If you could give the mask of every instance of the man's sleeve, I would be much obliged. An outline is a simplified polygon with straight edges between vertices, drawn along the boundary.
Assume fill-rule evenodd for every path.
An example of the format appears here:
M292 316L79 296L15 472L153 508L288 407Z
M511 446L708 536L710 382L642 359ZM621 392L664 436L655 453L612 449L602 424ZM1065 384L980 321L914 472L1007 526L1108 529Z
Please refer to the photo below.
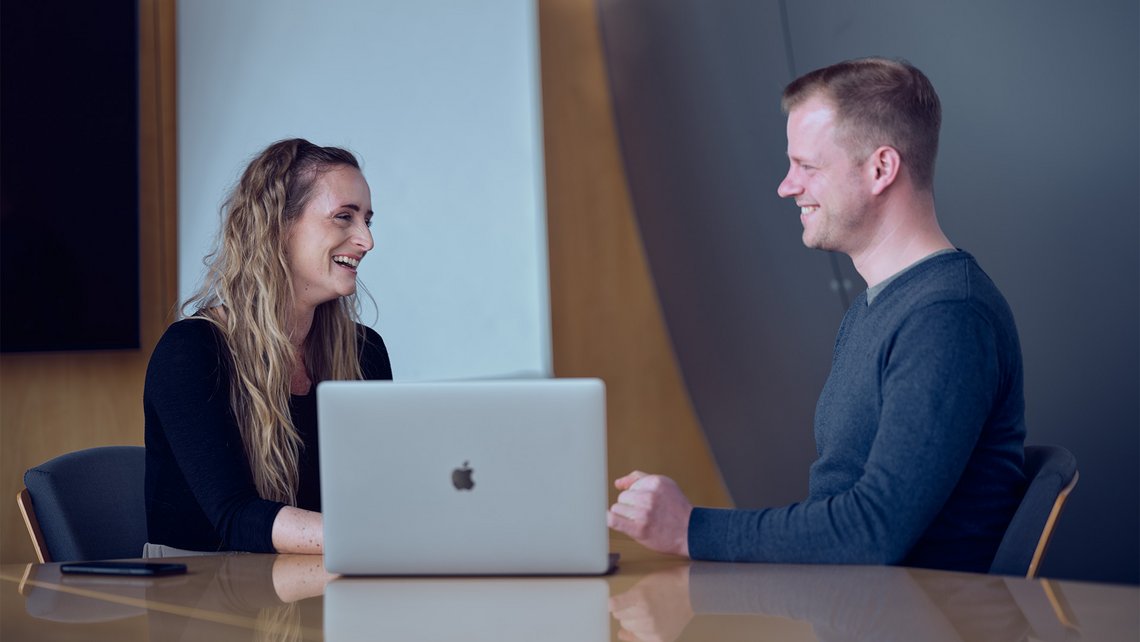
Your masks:
M964 302L940 302L915 311L904 322L888 346L881 378L882 403L879 426L861 478L853 487L841 494L779 508L758 510L694 509L688 529L690 555L695 559L741 561L808 563L887 564L900 562L929 526L957 485L992 406L999 379L995 332L989 323Z

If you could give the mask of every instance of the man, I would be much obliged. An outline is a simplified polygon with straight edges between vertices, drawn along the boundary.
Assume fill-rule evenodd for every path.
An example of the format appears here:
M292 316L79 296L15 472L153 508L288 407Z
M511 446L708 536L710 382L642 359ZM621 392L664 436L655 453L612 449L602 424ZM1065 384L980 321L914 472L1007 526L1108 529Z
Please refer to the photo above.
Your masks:
M790 506L757 510L694 508L670 478L636 471L614 482L621 493L608 513L608 524L654 550L708 560L815 563L894 564L986 572L1023 491L1024 407L1020 348L1013 317L1002 295L969 254L955 249L940 228L934 211L933 180L941 116L939 100L928 79L910 64L883 59L861 59L816 70L790 83L784 93L790 168L777 193L799 205L805 246L848 254L869 288L849 308L839 328L831 371L818 400L814 424L818 458L811 468L808 498Z

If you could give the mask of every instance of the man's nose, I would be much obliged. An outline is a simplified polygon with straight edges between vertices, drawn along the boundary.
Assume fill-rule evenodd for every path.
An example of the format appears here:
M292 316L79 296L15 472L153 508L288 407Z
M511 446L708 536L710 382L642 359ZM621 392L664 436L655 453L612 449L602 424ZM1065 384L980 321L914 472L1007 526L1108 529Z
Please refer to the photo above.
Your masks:
M790 170L778 186L777 193L782 198L786 198L793 197L801 193L802 189L798 182L793 179L793 170Z

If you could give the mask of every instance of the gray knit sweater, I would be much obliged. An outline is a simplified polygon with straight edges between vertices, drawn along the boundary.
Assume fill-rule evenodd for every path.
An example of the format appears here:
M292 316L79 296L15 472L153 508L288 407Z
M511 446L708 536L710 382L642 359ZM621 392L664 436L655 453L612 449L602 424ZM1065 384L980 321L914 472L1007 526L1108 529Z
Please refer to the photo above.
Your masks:
M910 268L889 283L869 306L864 292L847 311L837 335L832 368L816 406L815 429L818 458L811 468L808 499L790 506L758 510L694 509L688 531L690 554L694 559L738 561L909 565L986 572L1023 492L1025 481L1022 471L1025 430L1021 351L1012 313L998 289L967 252L936 255Z

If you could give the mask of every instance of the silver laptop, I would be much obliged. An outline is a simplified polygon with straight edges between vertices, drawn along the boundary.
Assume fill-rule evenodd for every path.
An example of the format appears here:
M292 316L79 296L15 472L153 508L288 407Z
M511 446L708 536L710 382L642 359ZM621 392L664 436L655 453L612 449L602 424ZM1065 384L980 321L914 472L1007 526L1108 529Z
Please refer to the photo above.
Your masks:
M607 583L602 578L574 578L390 579L368 578L337 578L325 588L323 610L323 630L325 639L339 642L383 640L415 641L460 640L467 642L541 641L546 642L605 642L611 639Z
M444 382L322 382L317 390L325 565L328 571L347 575L602 574L610 568L605 512L608 504L604 383L596 379L548 379L544 380Z

